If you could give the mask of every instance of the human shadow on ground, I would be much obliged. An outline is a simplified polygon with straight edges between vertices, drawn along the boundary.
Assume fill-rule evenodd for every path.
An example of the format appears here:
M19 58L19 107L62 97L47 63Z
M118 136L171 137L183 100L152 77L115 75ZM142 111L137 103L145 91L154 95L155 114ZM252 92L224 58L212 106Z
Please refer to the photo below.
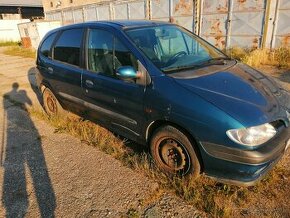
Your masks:
M19 86L18 83L13 83L11 91L3 95L4 115L4 126L5 136L2 145L4 149L4 160L3 164L4 170L4 175L2 199L2 203L6 210L6 217L24 217L28 211L30 200L29 202L30 195L34 192L36 197L41 217L54 217L54 212L56 205L56 200L52 184L49 175L42 147L41 137L36 128L27 111L27 104L31 105L32 103L25 90L19 90Z

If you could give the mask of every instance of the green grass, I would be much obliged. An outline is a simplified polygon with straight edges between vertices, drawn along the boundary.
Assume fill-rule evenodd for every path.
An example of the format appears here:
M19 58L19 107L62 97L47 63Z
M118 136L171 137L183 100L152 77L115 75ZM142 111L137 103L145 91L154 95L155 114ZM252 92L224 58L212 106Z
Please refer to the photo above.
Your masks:
M8 47L4 52L4 54L14 56L18 56L28 58L36 58L36 51L32 49L25 48L18 46L10 46L12 47Z
M102 151L111 155L122 162L124 165L144 174L159 184L160 189L164 191L173 192L190 204L194 205L199 210L205 212L212 217L228 217L236 215L237 211L241 211L254 204L259 204L260 197L264 195L270 195L269 199L275 200L274 196L280 195L280 198L288 199L287 193L277 193L277 190L284 184L286 188L290 183L281 183L281 175L289 177L290 175L289 171L279 165L261 182L254 187L247 188L224 184L217 182L212 179L202 176L190 182L182 178L177 177L169 178L155 167L150 155L146 151L136 152L131 146L127 146L128 142L116 136L109 131L89 121L76 116L58 117L48 117L45 113L31 109L31 115L35 116L48 122L54 127L56 133L68 133L80 139L88 145L95 146ZM153 193L150 199L144 200L143 205L145 207L151 203L154 199L159 199L161 190ZM128 212L128 216L134 217L137 212L133 209Z
M9 41L0 41L0 47L15 46L17 46L21 45L21 42Z
M290 48L286 47L282 47L272 50L272 51L268 49L254 49L256 50L249 49L245 49L237 47L229 48L226 52L229 56L247 64L254 67L259 67L263 65L271 65L276 66L280 68L290 68Z

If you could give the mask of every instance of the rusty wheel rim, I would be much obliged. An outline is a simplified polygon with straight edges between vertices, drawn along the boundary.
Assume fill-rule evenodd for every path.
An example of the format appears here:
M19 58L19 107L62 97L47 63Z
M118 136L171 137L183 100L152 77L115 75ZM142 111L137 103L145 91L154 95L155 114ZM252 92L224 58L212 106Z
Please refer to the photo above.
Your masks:
M50 93L47 97L46 102L47 108L49 112L49 113L54 114L56 114L57 110L57 107L56 100Z
M159 162L163 169L170 172L179 174L184 175L189 171L191 163L190 161L190 157L184 145L175 139L171 138L164 138L166 139L161 139L159 144L158 147L158 162Z

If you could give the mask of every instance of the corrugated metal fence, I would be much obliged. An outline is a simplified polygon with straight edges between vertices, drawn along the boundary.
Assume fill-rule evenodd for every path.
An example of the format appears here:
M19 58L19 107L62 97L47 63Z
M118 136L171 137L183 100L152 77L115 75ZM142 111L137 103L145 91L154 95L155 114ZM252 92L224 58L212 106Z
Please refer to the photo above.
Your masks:
M117 1L86 5L79 7L65 9L46 13L46 20L57 20L61 21L63 25L87 21L127 19L146 19L167 21L181 25L206 39L213 44L221 48L227 48L235 46L259 48L264 47L272 48L282 46L290 46L290 0L132 0L130 1Z

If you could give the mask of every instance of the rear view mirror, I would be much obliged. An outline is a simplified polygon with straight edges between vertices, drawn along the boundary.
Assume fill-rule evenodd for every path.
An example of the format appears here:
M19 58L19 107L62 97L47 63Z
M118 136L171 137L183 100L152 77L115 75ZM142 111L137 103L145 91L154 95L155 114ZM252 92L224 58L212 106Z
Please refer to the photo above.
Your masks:
M139 78L139 75L135 69L131 66L122 66L117 69L116 76L121 79L135 79Z
M167 30L163 29L161 30L157 30L155 35L157 35L155 36L164 40L172 39L177 37L177 32L173 30Z

